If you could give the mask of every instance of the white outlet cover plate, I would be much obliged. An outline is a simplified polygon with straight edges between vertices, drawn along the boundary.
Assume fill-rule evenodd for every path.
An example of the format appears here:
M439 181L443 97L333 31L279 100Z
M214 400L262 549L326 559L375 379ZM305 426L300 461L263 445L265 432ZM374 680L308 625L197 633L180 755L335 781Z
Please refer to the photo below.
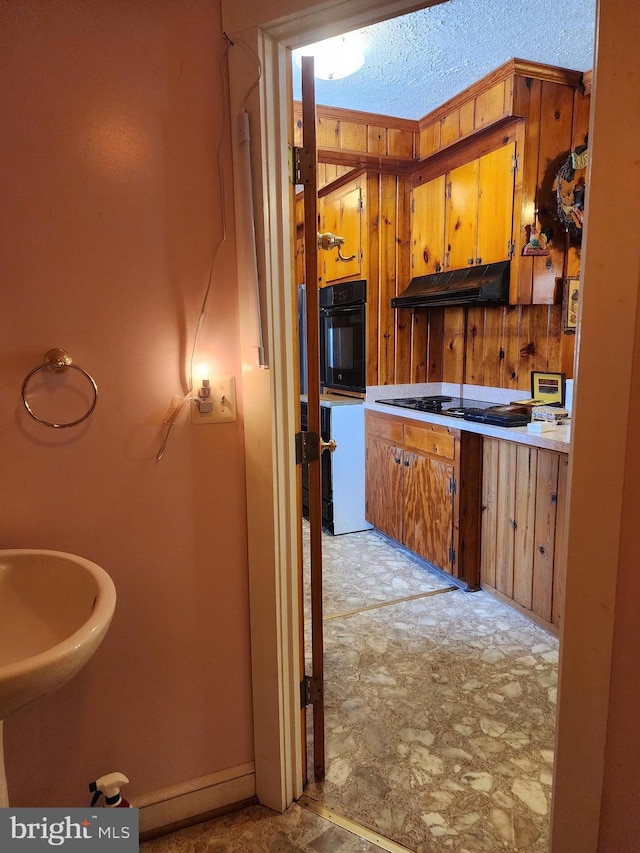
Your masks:
M231 422L236 421L236 404L235 381L234 376L218 376L210 378L210 395L208 399L213 405L212 412L200 413L197 399L192 400L191 407L191 420L193 424L209 424Z

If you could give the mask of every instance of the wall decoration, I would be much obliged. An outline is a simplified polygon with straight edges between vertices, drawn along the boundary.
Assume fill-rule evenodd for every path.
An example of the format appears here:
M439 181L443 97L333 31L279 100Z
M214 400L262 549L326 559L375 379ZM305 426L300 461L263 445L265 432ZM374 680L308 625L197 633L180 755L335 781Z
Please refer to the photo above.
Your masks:
M571 237L581 241L586 187L585 186L584 175L588 161L588 149L586 144L576 148L562 165L557 174L555 183L558 217Z
M551 238L553 233L551 228L543 228L539 234L534 223L534 225L528 227L529 233L529 239L523 250L523 255L540 256L548 256L550 253L547 245Z
M531 392L532 398L537 401L541 401L546 404L554 404L563 406L565 402L566 380L566 374L553 372L545 372L531 371Z
M566 333L575 333L577 326L579 291L579 285L580 281L579 276L563 278L563 331Z

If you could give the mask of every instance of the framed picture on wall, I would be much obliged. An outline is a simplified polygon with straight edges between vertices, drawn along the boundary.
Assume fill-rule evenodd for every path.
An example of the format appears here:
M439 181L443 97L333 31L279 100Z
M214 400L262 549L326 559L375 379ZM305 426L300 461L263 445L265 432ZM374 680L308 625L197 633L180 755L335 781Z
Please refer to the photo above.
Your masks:
M566 375L563 373L531 371L531 396L537 403L541 402L547 405L554 405L563 406L565 402L566 386Z
M568 277L563 280L563 331L566 333L575 333L577 326L579 291L579 277Z

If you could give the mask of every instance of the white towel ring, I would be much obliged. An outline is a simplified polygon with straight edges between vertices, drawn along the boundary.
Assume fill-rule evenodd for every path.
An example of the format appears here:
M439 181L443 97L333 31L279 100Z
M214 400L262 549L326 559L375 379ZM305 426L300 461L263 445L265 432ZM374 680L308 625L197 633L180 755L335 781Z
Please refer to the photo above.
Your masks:
M52 349L45 354L43 363L37 366L28 373L23 382L21 391L22 401L29 415L38 422L48 427L56 429L62 429L76 426L88 418L96 406L98 389L95 381L88 372L72 362L72 357L63 349ZM69 368L79 371L89 382L92 389L93 399L87 411L78 419L63 423L56 423L45 420L34 413L26 398L28 383L35 374L42 370L47 369L56 373L62 373Z

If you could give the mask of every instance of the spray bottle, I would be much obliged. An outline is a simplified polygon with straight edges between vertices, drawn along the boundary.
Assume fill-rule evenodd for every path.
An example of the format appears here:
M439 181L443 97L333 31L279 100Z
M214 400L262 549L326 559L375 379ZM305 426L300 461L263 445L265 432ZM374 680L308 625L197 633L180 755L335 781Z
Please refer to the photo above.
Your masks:
M95 806L101 796L105 797L105 806L112 808L130 808L130 803L120 795L120 790L121 786L128 784L129 780L124 774L117 772L102 776L89 784L89 791L94 794L91 803L91 807Z

